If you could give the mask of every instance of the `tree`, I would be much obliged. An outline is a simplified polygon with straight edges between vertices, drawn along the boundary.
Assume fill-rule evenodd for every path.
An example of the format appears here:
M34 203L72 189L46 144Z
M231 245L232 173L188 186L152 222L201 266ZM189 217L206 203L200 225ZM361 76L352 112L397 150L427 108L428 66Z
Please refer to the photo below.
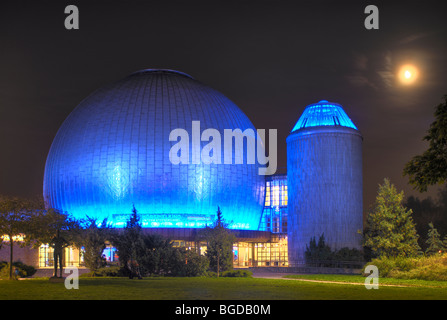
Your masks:
M195 250L189 250L185 248L174 248L176 253L174 262L176 266L171 269L171 274L175 276L191 277L205 275L209 266L209 261L207 257L201 255Z
M447 179L447 94L443 97L445 101L437 106L434 114L435 120L430 126L428 133L423 139L424 141L428 141L429 145L428 149L421 155L418 155L412 158L405 166L403 172L404 176L409 176L409 181L415 188L421 192L427 191L428 186L444 183Z
M436 224L437 228L441 234L446 234L447 236L447 185L446 185L438 190L437 205L438 212Z
M98 224L97 219L88 217L84 223L84 231L83 229L80 242L84 248L84 261L86 266L94 275L96 270L104 266L106 262L103 253L106 247L106 242L110 239L111 227L106 217L102 222Z
M309 245L309 246L306 245L305 257L307 262L310 263L318 262L319 261L323 263L326 262L332 258L332 252L330 247L325 243L324 234L322 234L319 239L317 244L315 237L311 238Z
M201 235L207 242L207 250L206 255L209 260L209 264L211 269L216 272L218 277L219 277L220 272L232 269L233 265L233 244L236 240L235 234L230 233L228 229L228 223L223 218L220 208L218 206L217 217L212 226L207 226L201 231Z
M140 269L145 252L145 248L141 228L140 217L134 205L133 206L132 213L126 223L126 226L122 232L113 236L112 238L112 242L116 248L121 266L127 271L130 279L132 279L136 275L140 280L142 277Z
M418 242L424 253L427 248L427 226L429 223L433 223L440 234L447 234L447 185L438 190L438 194L436 200L429 197L425 199L420 199L414 196L409 196L404 203L407 208L412 210L412 216L416 225L417 232L420 236Z
M31 217L30 203L26 200L15 197L0 196L0 246L7 242L9 243L10 251L9 274L9 279L13 279L13 251L15 242L20 243L21 247L26 243L23 241L19 242L14 239L20 235L26 236L27 231ZM3 235L7 235L7 239L3 239Z
M57 277L57 271L59 265L59 277L62 277L62 271L63 249L71 245L81 246L78 241L81 230L80 221L76 219L69 214L65 213L53 208L49 208L46 210L38 210L32 215L29 232L31 238L34 242L34 247L37 247L43 244L49 244L49 246L53 248L54 264L54 277Z
M173 265L173 260L175 257L175 248L173 248L172 243L169 239L164 239L161 235L157 234L146 234L142 236L143 245L143 249L140 254L141 265L143 268L145 273L152 274L168 274L171 272Z
M405 208L402 204L404 196L403 192L398 193L394 185L392 185L388 179L384 179L384 183L379 187L373 211L369 213L367 219L364 243L364 247L369 247L374 255L378 257L385 256L413 256L417 254L420 248L417 242L418 237L412 217L412 211Z
M428 246L428 247L425 252L425 253L430 255L439 253L440 252L444 250L444 245L440 235L437 230L434 226L433 223L429 223L429 228L427 236L427 240L426 242Z

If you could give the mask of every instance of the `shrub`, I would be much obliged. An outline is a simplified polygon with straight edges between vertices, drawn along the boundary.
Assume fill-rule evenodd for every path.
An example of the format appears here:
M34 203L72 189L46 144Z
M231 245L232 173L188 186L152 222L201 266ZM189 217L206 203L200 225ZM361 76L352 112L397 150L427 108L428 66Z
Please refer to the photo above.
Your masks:
M191 250L188 250L185 255L188 260L186 264L184 265L183 270L183 275L191 277L192 276L201 276L205 274L209 266L209 261L207 257L195 252Z
M305 257L307 263L312 263L321 261L325 261L326 262L332 259L332 257L333 253L332 253L330 248L325 242L324 234L322 234L319 239L317 243L315 237L311 238L310 241L309 246L306 246Z
M37 270L32 266L27 265L22 263L18 261L13 263L13 266L17 271L18 272L13 274L13 279L28 277L30 277L35 274ZM9 263L3 261L1 262L0 263L0 278L3 279L9 279L9 271L10 273Z
M213 271L207 271L205 275L208 277L215 278L217 278L217 273Z
M118 277L125 276L124 272L123 272L122 268L116 266L113 266L109 267L104 267L97 269L97 270L82 274L81 277Z
M324 233L322 234L317 242L315 237L311 238L308 246L306 246L305 256L306 262L309 265L319 267L340 267L357 268L361 267L363 260L364 253L360 250L353 248L349 248L345 247L335 251L331 250L330 246L325 243Z
M443 255L437 255L428 257L424 256L411 258L400 257L394 258L390 258L384 257L372 260L372 261L366 265L375 265L379 270L379 277L390 277L402 279L411 279L444 281L447 280L447 254Z
M354 248L350 248L344 247L333 253L332 258L333 260L342 261L362 261L363 259L363 252L360 250Z
M36 273L38 271L32 266L24 264L21 262L14 262L13 265L19 269L19 273L20 277L30 277Z
M252 277L252 272L247 270L229 270L231 271L226 271L222 273L222 276L225 277Z
M206 275L207 270L209 266L209 261L207 257L201 255L193 250L187 250L183 248L175 248L174 253L171 257L170 266L170 271L169 275L176 276L190 277L201 276Z

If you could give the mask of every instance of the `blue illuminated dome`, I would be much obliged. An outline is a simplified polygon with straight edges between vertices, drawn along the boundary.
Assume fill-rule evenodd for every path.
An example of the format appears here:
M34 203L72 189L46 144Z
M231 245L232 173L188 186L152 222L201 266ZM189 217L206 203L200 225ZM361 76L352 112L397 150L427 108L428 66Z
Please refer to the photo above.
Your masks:
M307 106L296 124L292 130L292 132L304 128L320 126L339 126L352 128L357 129L355 125L347 115L343 109L342 106L336 103L325 101L327 100L322 100L317 103L312 104Z
M176 142L169 141L170 131L181 127L191 134L192 121L200 121L201 131L212 127L223 134L224 129L255 129L245 114L232 102L222 94L183 73L171 70L148 69L137 72L118 82L97 90L78 105L61 126L53 142L47 158L44 179L44 196L47 206L68 212L79 218L87 216L102 219L106 216L118 226L123 226L134 205L142 217L144 227L172 227L187 228L202 227L213 220L219 205L225 219L232 222L232 228L254 230L258 228L264 200L264 177L258 174L259 164L172 164L169 158L169 151ZM190 157L193 151L190 141ZM201 142L202 147L209 142Z

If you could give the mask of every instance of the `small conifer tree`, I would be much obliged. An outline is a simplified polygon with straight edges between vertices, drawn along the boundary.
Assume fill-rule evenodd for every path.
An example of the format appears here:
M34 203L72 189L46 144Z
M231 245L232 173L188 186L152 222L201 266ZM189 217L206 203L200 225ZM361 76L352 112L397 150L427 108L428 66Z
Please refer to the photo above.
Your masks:
M374 255L378 257L385 256L391 257L404 256L414 256L419 252L420 248L417 242L418 237L412 217L412 211L405 208L402 204L404 196L403 192L398 193L394 185L386 178L383 184L379 185L378 194L372 212L368 215L364 242L364 247L369 247Z
M442 240L441 241L441 236L437 230L434 226L433 223L429 223L429 228L427 236L427 240L426 242L428 246L428 247L425 252L426 254L430 255L442 252L444 249L444 244Z

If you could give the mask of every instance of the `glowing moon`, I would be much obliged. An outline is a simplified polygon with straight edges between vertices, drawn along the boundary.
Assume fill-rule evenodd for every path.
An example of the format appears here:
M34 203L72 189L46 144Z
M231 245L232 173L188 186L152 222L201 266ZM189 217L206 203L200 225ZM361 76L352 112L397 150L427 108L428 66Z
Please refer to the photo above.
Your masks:
M419 74L418 70L415 66L411 65L405 65L400 68L398 75L398 77L401 83L405 85L413 84L416 80L417 79Z

